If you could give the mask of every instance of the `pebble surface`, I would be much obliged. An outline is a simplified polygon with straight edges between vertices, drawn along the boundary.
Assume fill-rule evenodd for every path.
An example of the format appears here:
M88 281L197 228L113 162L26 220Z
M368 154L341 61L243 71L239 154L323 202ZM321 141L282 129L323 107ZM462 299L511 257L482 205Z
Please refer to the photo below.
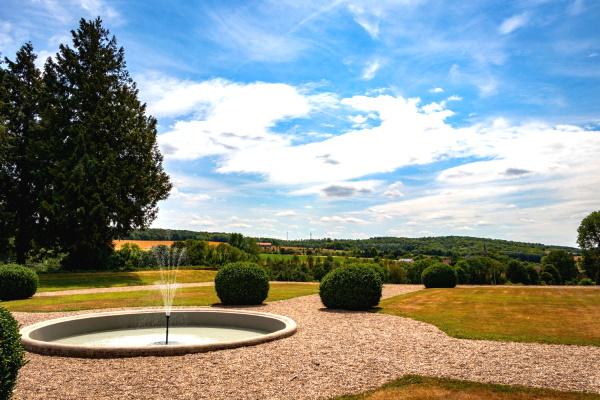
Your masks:
M448 336L432 325L410 319L376 313L332 311L324 309L317 294L262 305L251 310L287 315L298 323L298 333L288 338L250 347L173 357L154 357L111 359L82 359L43 356L27 353L29 363L21 369L15 394L16 399L310 399L326 399L338 395L366 391L407 374L446 377L492 383L511 384L600 393L600 348L591 346L571 346L456 339ZM78 313L13 313L22 325ZM417 286L385 285L384 297L420 290Z

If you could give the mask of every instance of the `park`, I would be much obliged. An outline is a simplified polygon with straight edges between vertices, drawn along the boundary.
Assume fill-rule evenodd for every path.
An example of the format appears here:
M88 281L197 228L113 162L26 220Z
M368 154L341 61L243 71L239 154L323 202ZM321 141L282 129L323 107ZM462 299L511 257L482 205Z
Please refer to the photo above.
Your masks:
M125 52L100 17L83 19L42 67L31 41L21 45L14 58L4 57L0 72L0 400L20 399L496 399L500 400L569 399L600 400L600 213L597 203L585 203L585 211L571 212L579 225L567 224L573 243L548 245L535 240L521 241L463 235L381 236L348 234L299 237L241 233L236 229L253 229L265 221L248 224L233 216L229 225L207 224L211 229L191 230L182 217L167 228L153 226L170 195L189 206L191 195L179 190L179 175L168 170L182 161L169 160L171 148L159 143L161 122L151 115L125 63ZM331 206L330 194L346 199L350 194L371 196L375 188L344 189L334 182L305 205L286 211L271 211L270 204L248 200L248 208L263 208L294 226L302 210ZM370 220L349 215L311 219L307 226L336 222L366 227ZM370 204L373 220L387 221L395 216ZM215 184L203 200L230 192ZM529 171L502 167L507 175L528 175ZM318 156L332 167L339 163L327 154ZM259 145L247 144L241 153L256 150ZM255 190L247 182L234 191ZM404 196L392 191L392 183L384 196ZM436 212L433 220L453 220Z

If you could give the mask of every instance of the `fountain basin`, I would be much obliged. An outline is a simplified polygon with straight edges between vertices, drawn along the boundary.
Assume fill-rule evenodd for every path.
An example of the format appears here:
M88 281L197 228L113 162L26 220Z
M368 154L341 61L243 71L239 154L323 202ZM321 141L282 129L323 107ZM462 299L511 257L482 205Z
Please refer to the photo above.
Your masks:
M169 345L165 345L165 312L158 310L133 310L87 314L44 321L21 329L22 342L26 350L39 354L71 357L102 358L144 356L161 356L178 355L203 352L255 345L290 336L296 332L296 323L288 317L272 314L241 310L217 309L202 308L175 310L171 311L170 322Z

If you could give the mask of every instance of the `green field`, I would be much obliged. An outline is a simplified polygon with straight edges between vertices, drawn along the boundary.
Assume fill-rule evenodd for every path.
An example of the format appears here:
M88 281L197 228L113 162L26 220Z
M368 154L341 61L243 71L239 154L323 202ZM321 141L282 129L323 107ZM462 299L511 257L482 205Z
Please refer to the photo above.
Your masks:
M115 287L145 285L151 285L157 283L160 279L160 271L153 270L151 271L123 272L99 272L77 273L51 273L39 275L40 281L39 292L43 292L76 289L96 288ZM190 269L180 269L177 275L177 282L182 283L208 282L213 281L217 271L212 270Z
M376 390L357 395L336 396L336 400L600 400L600 395L559 391L516 386L485 384L457 380L416 376L407 376L389 383Z
M509 341L600 346L600 290L591 288L564 288L496 287L482 288L428 289L383 300L380 304L381 308L380 312L411 318L433 324L448 334L457 338L482 339Z
M132 307L158 307L164 304L159 290L144 290L137 291L101 293L39 297L23 300L0 302L0 306L4 307L12 311L29 312L48 312L71 311L109 308ZM213 286L193 287L179 289L175 297L174 306L207 306L220 303ZM272 283L270 287L269 295L266 301L268 302L289 299L295 297L318 293L318 284Z

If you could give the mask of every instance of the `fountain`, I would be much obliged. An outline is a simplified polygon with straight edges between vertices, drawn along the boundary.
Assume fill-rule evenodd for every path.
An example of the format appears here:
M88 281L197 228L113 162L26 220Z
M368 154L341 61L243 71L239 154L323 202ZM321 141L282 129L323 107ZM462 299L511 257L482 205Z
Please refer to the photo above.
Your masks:
M183 309L173 310L173 302L178 286L176 281L178 269L185 257L185 252L174 249L161 248L155 250L154 254L161 268L160 290L163 301L163 310L134 310L83 314L41 322L21 329L22 342L27 350L38 354L95 358L178 355L255 345L293 335L297 329L294 321L288 317L252 311L210 308Z
M169 324L172 307L176 291L178 287L176 280L179 265L181 265L186 256L185 249L174 248L170 249L165 246L158 246L153 249L153 254L157 261L160 272L160 280L159 284L163 302L163 306L165 311L166 327L165 340L164 344L169 345Z

